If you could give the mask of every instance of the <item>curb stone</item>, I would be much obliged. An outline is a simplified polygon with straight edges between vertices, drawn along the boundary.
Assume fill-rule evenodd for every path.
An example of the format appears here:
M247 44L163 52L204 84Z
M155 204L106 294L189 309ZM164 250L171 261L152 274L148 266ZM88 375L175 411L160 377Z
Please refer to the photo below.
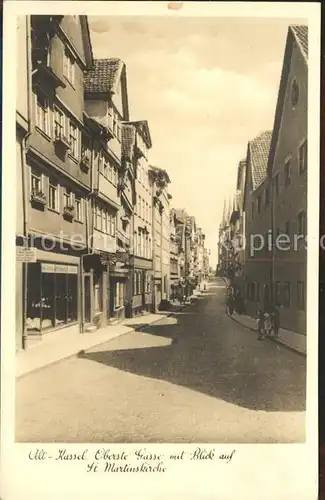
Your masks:
M130 327L127 331L120 333L113 337L103 341L100 341L84 349L80 349L70 354L65 355L61 357L50 362L43 366L37 367L31 370L21 374L15 377L16 380L19 380L31 374L33 374L54 365L59 363L70 359L84 356L88 351L94 348L107 343L125 335L135 332L152 325L162 320L164 318L160 318L150 323L136 327ZM170 312L164 315L166 317L170 317L174 315L174 314L183 310L188 306L186 305L181 307L179 311Z

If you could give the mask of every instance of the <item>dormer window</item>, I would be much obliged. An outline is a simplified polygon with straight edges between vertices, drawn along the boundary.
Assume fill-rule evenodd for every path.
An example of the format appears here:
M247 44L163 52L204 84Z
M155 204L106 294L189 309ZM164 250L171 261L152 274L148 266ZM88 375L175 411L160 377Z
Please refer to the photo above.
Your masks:
M64 75L71 84L74 85L75 81L75 61L73 57L66 51L64 52L63 63L63 73Z

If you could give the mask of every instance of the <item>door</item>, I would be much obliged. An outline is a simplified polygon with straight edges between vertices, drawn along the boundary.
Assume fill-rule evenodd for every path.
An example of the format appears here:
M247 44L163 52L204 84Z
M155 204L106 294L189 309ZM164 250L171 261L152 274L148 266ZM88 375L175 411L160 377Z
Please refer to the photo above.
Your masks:
M91 273L84 274L84 323L86 324L91 322L91 275Z

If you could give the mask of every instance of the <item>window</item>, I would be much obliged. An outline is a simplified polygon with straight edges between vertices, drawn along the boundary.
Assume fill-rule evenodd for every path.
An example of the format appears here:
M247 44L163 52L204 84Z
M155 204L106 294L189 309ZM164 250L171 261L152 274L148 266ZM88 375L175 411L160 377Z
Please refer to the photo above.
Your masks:
M36 126L41 130L48 135L50 135L49 112L49 102L46 96L42 93L38 92L36 96Z
M54 128L55 138L61 138L65 136L65 116L63 112L57 108L55 108L54 115Z
M56 180L50 178L49 181L49 199L48 208L52 210L57 211L59 210L58 195L59 190L58 189L58 184Z
M100 207L98 206L96 206L95 211L95 227L97 230L102 231L102 211Z
M306 139L300 147L298 153L299 173L301 174L305 172L307 169L307 141Z
M265 206L269 206L268 205L270 202L270 190L268 186L265 190Z
M73 204L73 193L72 193L70 188L65 188L64 197L64 207L71 207Z
M286 187L290 185L291 181L291 160L287 160L284 167L285 175L285 185Z
M280 306L281 304L281 282L276 282L275 285L275 302L276 306Z
M259 214L261 211L261 197L260 195L257 199L257 210Z
M283 285L283 305L286 307L290 307L290 282L284 282Z
M103 156L102 159L102 173L106 179L107 177L108 179L108 175L109 167L107 159Z
M297 284L297 303L298 309L304 311L305 309L305 283L302 281L298 281Z
M41 173L40 171L34 168L32 168L31 171L31 189L32 193L38 193L43 192L42 174Z
M78 129L76 125L70 121L69 128L70 151L70 153L74 158L78 159L79 155L78 146Z
M279 178L279 173L277 173L274 179L275 192L276 196L278 196L280 191Z
M254 218L254 211L255 207L254 202L252 202L251 211L251 215L252 221Z
M63 73L64 75L72 85L75 81L75 62L72 56L65 51L64 53L63 64Z
M80 195L75 195L75 206L76 214L75 219L80 222L83 222L83 200Z
M296 79L293 79L292 84L291 93L292 107L295 108L296 108L297 105L299 100L299 87L297 82Z
M137 211L138 216L141 217L141 198L139 194L138 196Z
M298 235L306 235L306 215L303 211L298 214Z

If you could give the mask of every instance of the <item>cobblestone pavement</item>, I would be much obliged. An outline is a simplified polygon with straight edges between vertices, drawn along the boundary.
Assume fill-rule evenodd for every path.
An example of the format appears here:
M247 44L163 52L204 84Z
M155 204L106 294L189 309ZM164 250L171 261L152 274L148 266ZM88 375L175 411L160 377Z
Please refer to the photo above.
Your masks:
M224 289L221 281L215 281L204 296L198 297L193 305L138 332L127 334L88 351L81 356L63 361L17 380L16 405L16 441L51 442L168 442L181 443L206 442L267 443L304 441L306 359L276 343L258 342L255 333L225 316Z

